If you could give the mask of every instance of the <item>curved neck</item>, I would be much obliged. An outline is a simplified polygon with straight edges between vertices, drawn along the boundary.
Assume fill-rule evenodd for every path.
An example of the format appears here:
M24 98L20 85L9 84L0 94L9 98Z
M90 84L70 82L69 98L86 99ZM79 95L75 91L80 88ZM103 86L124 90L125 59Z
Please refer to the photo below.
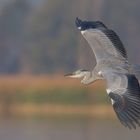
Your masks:
M85 82L89 80L91 78L92 74L90 71L87 71L83 73L83 78L81 82Z
M86 72L85 72L84 76L82 77L84 77L81 81L81 83L85 84L89 84L95 82L96 80L103 79L92 72L88 71Z

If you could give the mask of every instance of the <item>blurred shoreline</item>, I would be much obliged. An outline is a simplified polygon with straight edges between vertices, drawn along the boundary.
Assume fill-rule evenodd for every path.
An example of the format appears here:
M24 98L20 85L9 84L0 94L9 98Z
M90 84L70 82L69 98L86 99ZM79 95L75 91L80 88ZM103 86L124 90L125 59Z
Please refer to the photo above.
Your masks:
M70 116L83 116L96 119L113 119L115 115L111 106L105 105L86 106L74 106L54 105L44 104L44 105L26 104L22 105L20 104L17 104L10 106L9 113L7 113L11 116L19 116L26 117L35 115L36 116ZM1 108L0 110L1 111ZM1 114L2 112L0 113Z
M0 112L1 116L20 115L24 116L28 116L33 114L52 115L80 115L98 118L106 117L107 118L113 118L114 114L112 107L103 100L99 101L100 97L104 96L106 101L106 95L102 94L102 92L104 89L104 83L100 82L97 82L94 84L87 86L82 85L79 80L72 79L66 78L60 75L51 76L43 75L36 76L26 75L7 75L3 76L4 75L0 76Z

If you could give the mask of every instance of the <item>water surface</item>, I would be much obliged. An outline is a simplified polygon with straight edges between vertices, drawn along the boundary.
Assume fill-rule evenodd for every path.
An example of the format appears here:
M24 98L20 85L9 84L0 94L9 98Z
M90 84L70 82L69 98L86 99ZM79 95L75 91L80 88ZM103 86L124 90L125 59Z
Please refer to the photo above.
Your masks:
M28 118L30 119L1 119L0 122L0 139L3 140L139 140L140 138L140 127L136 130L131 130L127 129L120 125L120 123L116 121L117 122L106 120L95 120L87 118L80 118L73 119L69 118L61 119L52 118L46 119L34 119Z

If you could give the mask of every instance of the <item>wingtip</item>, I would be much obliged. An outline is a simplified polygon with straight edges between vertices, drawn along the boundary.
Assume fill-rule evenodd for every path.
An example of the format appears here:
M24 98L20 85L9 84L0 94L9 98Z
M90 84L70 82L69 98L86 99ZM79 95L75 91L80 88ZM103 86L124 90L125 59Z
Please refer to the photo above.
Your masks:
M82 20L77 17L76 16L75 23L76 27L80 27L82 23Z
M120 107L120 103L116 101L116 102L113 106L118 118L120 121L124 126L129 128L130 129L136 129L137 125L138 126L140 127L140 102L138 98L138 97L131 96L133 97L129 96L131 95L126 95L124 96L123 94L123 97L125 101L125 107L124 105L123 109L118 108Z

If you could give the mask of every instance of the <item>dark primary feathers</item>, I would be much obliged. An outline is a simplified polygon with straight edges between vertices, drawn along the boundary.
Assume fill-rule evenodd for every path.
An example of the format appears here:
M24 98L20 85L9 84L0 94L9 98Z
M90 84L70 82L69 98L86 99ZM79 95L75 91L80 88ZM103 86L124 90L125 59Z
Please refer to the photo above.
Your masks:
M122 42L121 41L119 37L113 30L107 29L106 30L102 30L102 31L110 40L118 52L125 58L127 58L127 54Z
M114 111L115 111L118 118L123 125L127 127L136 129L136 125L140 126L140 87L138 81L134 75L126 75L126 80L127 78L126 84L127 82L127 88L125 90L118 86L118 88L114 87L116 88L109 93L109 97L113 100L113 105ZM115 83L119 85L124 84L124 80L120 80L120 83Z
M103 28L108 28L100 21L83 21L78 18L76 18L75 23L78 28L81 27L81 30L85 30L93 28L98 28L102 27Z

